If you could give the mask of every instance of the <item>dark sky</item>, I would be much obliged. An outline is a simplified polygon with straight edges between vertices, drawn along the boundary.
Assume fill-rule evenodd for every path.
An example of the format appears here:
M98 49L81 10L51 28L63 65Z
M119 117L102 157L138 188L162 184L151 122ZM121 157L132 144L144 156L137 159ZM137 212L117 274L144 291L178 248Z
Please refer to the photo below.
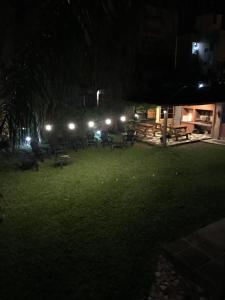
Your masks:
M143 19L143 8L146 2L148 2L179 11L180 15L180 24L179 28L181 32L188 32L192 31L196 15L202 13L212 11L218 12L221 8L221 2L213 0L119 0L15 0L0 0L0 59L5 61L19 57L21 62L26 61L28 65L34 65L40 62L46 67L45 57L49 56L55 73L55 61L65 63L67 70L70 66L80 81L85 81L86 76L96 78L100 77L104 79L111 75L110 82L124 70L123 77L127 78L125 73L131 70L135 50L139 26ZM96 73L90 76L89 66ZM80 70L87 72L80 76ZM109 73L114 69L114 75ZM40 59L43 55L44 59Z
M68 26L67 30L73 31L75 27L71 27L70 24L77 22L79 25L79 20L77 18L89 20L89 26L96 29L99 23L99 30L101 31L103 12L110 22L114 23L114 25L118 23L116 19L128 18L127 10L131 4L134 10L137 10L137 17L142 17L138 13L140 7L144 5L145 0L119 0L121 1L113 0L51 0L19 0L1 0L0 5L0 30L1 36L18 33L20 38L22 38L28 33L35 32L43 30L47 30L53 32L58 30L58 32ZM184 27L187 28L193 24L193 19L196 14L212 11L218 12L222 10L222 1L214 0L148 0L147 2L178 10ZM121 26L121 34L123 28Z

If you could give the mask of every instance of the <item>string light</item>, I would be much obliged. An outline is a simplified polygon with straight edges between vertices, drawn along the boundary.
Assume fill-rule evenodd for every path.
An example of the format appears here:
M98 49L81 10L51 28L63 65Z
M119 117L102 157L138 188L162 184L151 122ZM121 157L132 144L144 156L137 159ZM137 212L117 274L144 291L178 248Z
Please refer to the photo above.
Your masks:
M70 130L74 130L76 126L75 125L74 123L70 123L69 122L68 127Z
M89 121L88 124L89 128L93 128L95 125L94 121Z
M105 122L107 125L111 125L112 122L111 119L110 120L109 118L105 120Z
M51 131L52 129L52 125L48 124L45 126L46 131Z

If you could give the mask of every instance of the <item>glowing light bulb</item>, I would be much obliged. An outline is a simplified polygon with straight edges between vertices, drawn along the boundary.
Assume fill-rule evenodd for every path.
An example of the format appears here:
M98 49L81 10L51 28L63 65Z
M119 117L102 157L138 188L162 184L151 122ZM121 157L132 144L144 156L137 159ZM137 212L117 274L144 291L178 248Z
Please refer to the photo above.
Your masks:
M204 83L199 83L198 86L198 88L203 88L205 86Z
M109 125L112 123L111 118L110 120L109 118L105 120L105 122L108 126Z
M69 122L68 127L70 130L74 130L76 126L75 125L74 123L70 123Z
M51 131L52 129L52 125L48 124L45 126L46 131Z
M93 121L89 121L88 124L89 128L93 128L95 124Z

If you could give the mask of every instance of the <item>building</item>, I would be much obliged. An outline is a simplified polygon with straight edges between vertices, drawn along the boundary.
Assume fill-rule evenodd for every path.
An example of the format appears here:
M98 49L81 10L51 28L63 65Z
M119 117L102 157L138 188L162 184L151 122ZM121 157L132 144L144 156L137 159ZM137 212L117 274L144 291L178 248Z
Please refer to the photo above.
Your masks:
M196 81L196 86L199 90L208 88L209 92L216 83L218 90L225 82L225 16L220 13L214 13L209 13L197 15L193 32L184 34L178 37L178 42L177 61L179 69L185 69L190 74L194 74ZM187 104L194 101L190 98L186 105L178 106L173 107L173 122L186 125L189 131L207 132L212 138L221 139L225 139L225 106L223 100L225 103L225 94L223 99L216 103L217 94L212 94L211 99L212 103L210 104L208 97L205 100L206 105L203 98L200 105L189 105ZM181 103L185 102L184 101L181 94Z
M185 68L189 73L195 73L197 79L201 80L202 79L208 82L216 80L220 80L224 77L225 71L225 28L224 15L216 13L208 13L206 14L197 16L196 18L194 30L193 32L184 34L178 37L178 47L177 56L178 68L183 69Z
M162 1L144 0L141 12L138 46L136 58L135 81L135 86L137 90L145 91L164 80L164 77L168 75L174 67L175 53L175 48L177 29L177 11L164 6Z

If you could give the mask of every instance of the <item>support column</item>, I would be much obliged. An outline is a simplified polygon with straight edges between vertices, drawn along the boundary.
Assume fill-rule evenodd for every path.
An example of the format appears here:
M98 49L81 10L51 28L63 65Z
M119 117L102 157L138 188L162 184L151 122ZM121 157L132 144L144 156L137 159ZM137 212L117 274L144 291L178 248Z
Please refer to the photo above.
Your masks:
M168 108L167 108L163 111L164 115L164 118L162 132L163 130L162 134L163 134L162 138L163 146L165 146L166 148L167 144L167 131L168 115Z

